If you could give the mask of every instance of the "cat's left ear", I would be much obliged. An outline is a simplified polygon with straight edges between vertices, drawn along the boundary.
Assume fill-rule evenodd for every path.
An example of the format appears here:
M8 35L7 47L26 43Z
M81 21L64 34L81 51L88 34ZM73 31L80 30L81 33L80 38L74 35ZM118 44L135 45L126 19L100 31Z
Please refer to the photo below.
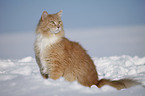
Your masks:
M60 18L62 15L62 10L61 10L57 13L56 13Z

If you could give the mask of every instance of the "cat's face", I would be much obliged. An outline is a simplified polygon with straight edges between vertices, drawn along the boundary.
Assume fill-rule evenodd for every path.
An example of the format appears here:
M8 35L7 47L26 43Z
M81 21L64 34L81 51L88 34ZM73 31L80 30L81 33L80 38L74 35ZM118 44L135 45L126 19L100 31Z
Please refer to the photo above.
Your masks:
M44 34L50 34L48 35L55 34L59 34L59 32L63 31L63 23L61 19L61 15L62 11L59 12L55 14L48 14L45 10L42 14L41 19L38 25L38 28L40 31L41 32Z

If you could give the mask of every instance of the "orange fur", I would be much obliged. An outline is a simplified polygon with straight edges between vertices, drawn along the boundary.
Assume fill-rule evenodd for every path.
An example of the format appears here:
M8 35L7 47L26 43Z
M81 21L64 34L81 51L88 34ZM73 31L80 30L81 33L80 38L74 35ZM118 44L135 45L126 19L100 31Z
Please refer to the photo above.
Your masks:
M105 85L109 85L118 89L119 90L123 88L127 88L123 80L113 81L106 79L104 79L98 80L98 76L95 65L94 64L91 58L84 49L81 45L76 42L73 42L64 37L63 22L62 24L61 15L62 11L59 12L55 14L49 14L45 11L44 11L38 24L36 31L37 36L35 42L34 46L36 60L39 66L41 75L45 78L51 78L55 80L61 78L59 77L63 77L67 80L71 82L75 80L76 80L81 84L89 87L93 85L95 85L99 87L100 88ZM128 81L130 81L128 79L125 80ZM132 80L130 80L132 82L135 82Z

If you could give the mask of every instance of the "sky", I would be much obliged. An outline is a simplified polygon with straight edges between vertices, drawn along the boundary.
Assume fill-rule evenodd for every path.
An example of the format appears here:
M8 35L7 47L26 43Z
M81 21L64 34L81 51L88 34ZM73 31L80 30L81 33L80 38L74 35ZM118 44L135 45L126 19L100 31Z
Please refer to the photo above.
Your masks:
M63 10L62 19L64 23L64 27L67 29L80 29L87 28L115 26L124 26L141 25L145 25L145 0L60 0L11 0L0 0L0 33L4 33L11 32L11 33L16 32L27 32L34 31L43 11L46 10L49 14L55 13L61 10Z
M142 57L145 56L145 0L0 0L0 58L22 58L28 56L34 56L33 45L35 37L34 33L35 29L43 11L47 11L50 14L56 13L63 9L62 18L66 35L70 40L79 42L87 51L92 57L116 56L125 55L134 56L138 56Z

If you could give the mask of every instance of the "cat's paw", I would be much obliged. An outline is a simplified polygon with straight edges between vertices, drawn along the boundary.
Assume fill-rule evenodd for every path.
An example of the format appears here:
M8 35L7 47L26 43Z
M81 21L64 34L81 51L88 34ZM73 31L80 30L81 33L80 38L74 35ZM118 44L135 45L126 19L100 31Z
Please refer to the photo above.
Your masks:
M48 74L41 74L44 79L48 79L49 78Z

